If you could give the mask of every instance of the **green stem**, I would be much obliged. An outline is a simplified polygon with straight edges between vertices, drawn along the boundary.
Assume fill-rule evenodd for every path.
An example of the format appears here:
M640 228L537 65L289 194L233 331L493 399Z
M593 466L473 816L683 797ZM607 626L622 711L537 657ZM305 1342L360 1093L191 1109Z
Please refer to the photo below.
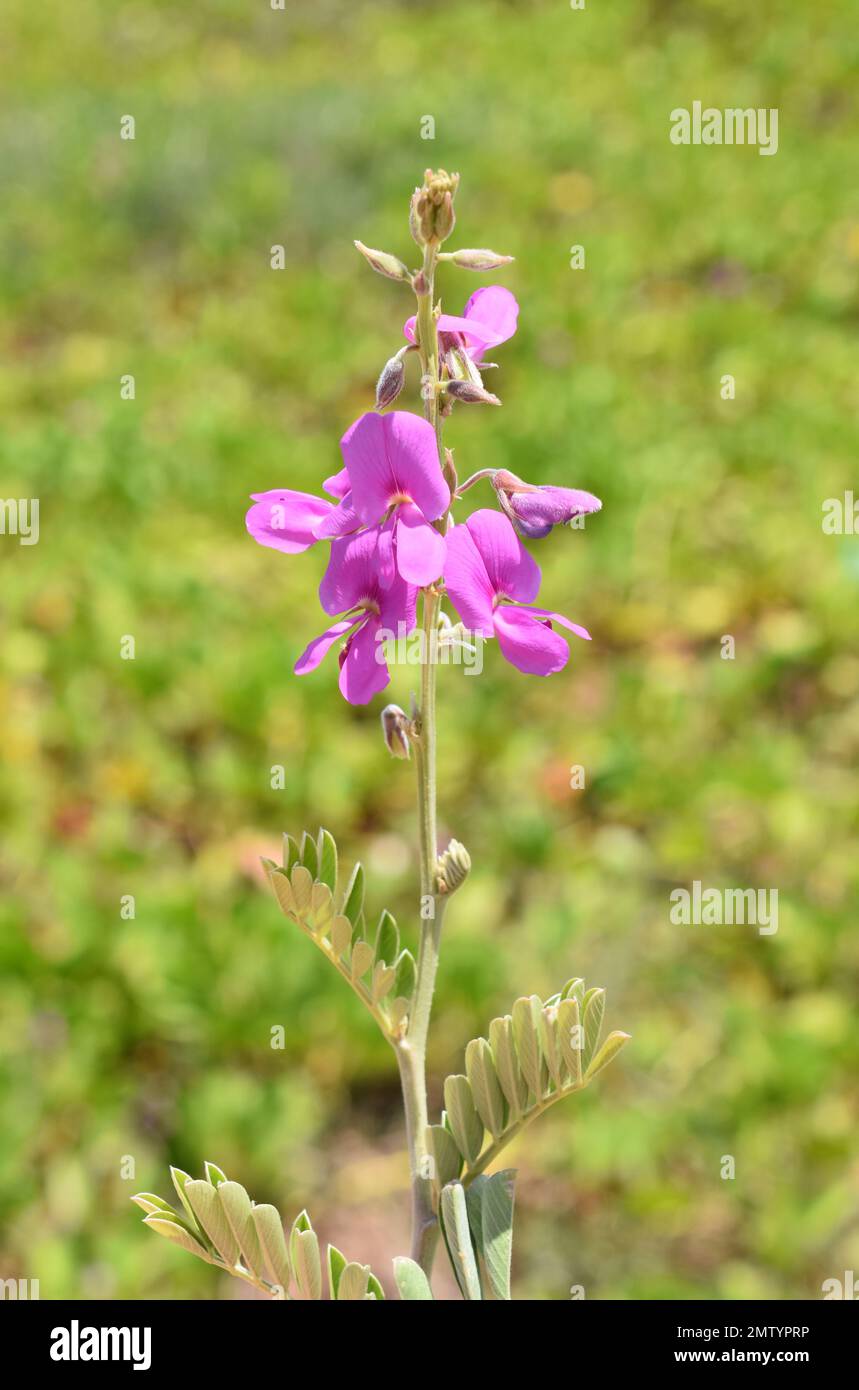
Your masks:
M439 954L444 902L437 892L436 745L436 673L435 648L440 595L432 585L423 591L423 632L424 636L420 704L413 742L417 767L421 905L416 989L406 1037L396 1046L404 1101L412 1190L412 1256L430 1276L439 1232L434 1206L427 1142L426 1047ZM437 390L439 379L438 338L433 310L436 249L425 247L417 305L417 335L422 371L422 390L425 416L436 432L440 468L445 468Z

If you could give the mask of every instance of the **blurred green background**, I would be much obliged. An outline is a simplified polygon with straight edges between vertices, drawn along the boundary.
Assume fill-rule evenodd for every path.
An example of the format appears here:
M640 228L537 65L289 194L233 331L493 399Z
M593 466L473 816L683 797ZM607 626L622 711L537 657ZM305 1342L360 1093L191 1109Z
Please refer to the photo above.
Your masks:
M521 327L490 379L505 409L458 408L447 430L461 474L489 465L599 493L603 514L532 547L544 570L543 600L590 627L562 675L522 678L491 649L482 679L441 673L441 831L467 842L476 868L449 914L431 1053L434 1106L467 1041L523 992L551 993L574 973L609 989L607 1022L635 1039L598 1085L538 1123L510 1154L519 1171L515 1296L562 1300L576 1283L592 1298L819 1298L822 1279L859 1267L856 982L859 537L822 534L821 502L857 484L858 33L850 0L803 5L732 0L616 0L575 13L564 0L467 0L371 5L315 0L273 12L267 2L7 4L3 24L1 494L41 499L40 544L0 537L2 817L0 1276L39 1277L42 1297L245 1297L247 1291L144 1231L131 1192L169 1189L168 1162L197 1173L208 1157L290 1218L306 1204L322 1234L385 1277L406 1244L406 1172L394 1060L349 992L278 912L255 867L285 830L327 824L348 860L365 860L372 907L390 906L414 945L413 768L387 758L378 730L379 705L350 710L337 694L334 663L299 681L290 667L320 623L321 549L293 559L255 547L243 530L248 493L284 484L313 491L339 464L338 437L369 403L380 364L398 347L411 296L362 264L353 237L412 259L406 201L427 164L461 171L455 244L493 247L517 258L502 276L445 270L440 292L453 313L479 284L503 279L521 300ZM780 108L780 151L672 146L668 112L693 103ZM670 925L668 892L696 878L714 886L779 888L780 930ZM399 670L390 697L407 703L410 671ZM586 767L586 790L570 790L570 765ZM286 270L269 268L274 244L286 246ZM119 659L123 635L135 636L136 660ZM570 269L572 245L585 245L586 269ZM125 373L136 377L136 400L119 398ZM273 1025L286 1027L286 1050L269 1047ZM286 790L269 788L276 763L286 766ZM735 637L736 659L720 659L722 635ZM726 373L736 376L736 400L719 396ZM137 139L118 138L129 113Z

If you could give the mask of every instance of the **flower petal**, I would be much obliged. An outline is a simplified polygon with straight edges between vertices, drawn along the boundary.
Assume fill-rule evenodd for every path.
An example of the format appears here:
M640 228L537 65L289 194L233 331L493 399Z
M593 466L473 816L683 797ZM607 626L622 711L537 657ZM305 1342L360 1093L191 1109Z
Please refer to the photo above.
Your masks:
M401 577L409 583L420 587L430 584L441 575L444 567L446 547L444 538L425 519L417 507L412 504L404 504L397 509L396 540L396 566Z
M531 607L529 611L541 617L560 624L583 639L588 641L592 640L588 630L568 619L563 614L537 607Z
M467 525L459 524L452 528L446 538L446 557L444 569L446 593L468 631L489 636L493 635L493 608L494 590L481 555Z
M467 519L466 524L483 560L490 583L496 596L502 595L522 603L531 603L537 596L541 580L540 568L521 543L509 519L500 512L493 509L480 509Z
M339 499L344 497L350 489L348 473L345 467L342 468L323 483L323 489L332 496Z
M313 533L317 539L331 539L357 531L361 525L360 520L352 506L351 493L346 493L337 506L332 508L325 517L314 526Z
M246 529L258 543L287 553L301 553L315 543L314 529L333 509L332 504L325 499L286 489L277 489L253 495L254 504L246 514Z
M341 657L339 688L346 699L352 704L365 704L389 684L390 676L384 656L384 648L379 640L380 624L378 619L372 618L355 633Z
M547 533L553 526L566 523L575 516L598 511L602 506L601 501L592 494L583 490L543 485L530 490L514 489L507 496L511 508L529 536L536 538Z
M319 596L324 611L332 615L351 609L366 599L376 601L379 593L379 581L377 552L378 540L378 527L332 541L329 563L320 585Z
M449 505L450 493L440 471L435 433L429 422L411 412L393 411L383 416L373 412L367 412L349 428L341 441L341 447L351 483L354 508L367 525L374 525L389 507L405 496L414 501L428 521L437 519Z
M514 295L503 286L483 286L473 293L465 306L464 317L470 321L469 332L478 336L486 346L493 347L511 338L517 330L519 307Z
M297 675L302 675L316 669L334 643L353 629L367 621L367 615L361 614L340 621L312 640L293 668Z
M508 605L501 605L496 609L494 621L495 635L505 658L523 673L545 676L555 673L565 666L569 657L569 646L560 635L554 632L548 623L534 615L532 610L515 608Z

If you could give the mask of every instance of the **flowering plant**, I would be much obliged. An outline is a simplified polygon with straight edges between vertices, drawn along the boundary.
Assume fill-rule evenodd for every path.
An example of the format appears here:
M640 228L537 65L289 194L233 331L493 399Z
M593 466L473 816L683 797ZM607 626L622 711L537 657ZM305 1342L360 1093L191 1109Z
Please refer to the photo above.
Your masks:
M339 645L339 689L350 703L365 705L389 685L387 654L391 635L421 632L420 691L409 713L390 703L380 715L389 752L416 763L421 902L416 956L402 945L394 917L383 909L374 932L367 929L363 867L341 882L336 843L328 831L285 838L282 864L264 861L279 907L321 950L369 1010L396 1054L402 1085L412 1193L412 1252L393 1261L400 1298L430 1300L432 1267L440 1235L464 1299L509 1299L515 1172L490 1169L508 1142L553 1103L586 1087L629 1038L616 1030L601 1043L604 991L573 977L550 999L525 995L465 1048L465 1071L444 1081L444 1112L433 1124L427 1110L426 1048L445 909L471 868L469 854L456 839L439 851L436 826L436 682L440 653L495 638L504 658L523 673L548 677L566 666L571 648L559 628L589 641L587 629L537 603L541 571L523 543L598 510L602 503L588 491L528 483L507 471L483 468L461 483L443 439L444 421L458 404L501 404L483 384L487 353L514 336L519 307L510 291L496 284L475 291L460 317L441 314L434 291L439 265L486 272L512 260L487 250L441 251L454 226L458 175L429 171L410 201L410 228L423 260L414 272L394 255L355 244L374 269L414 291L417 312L404 323L405 345L385 365L377 386L375 407L352 424L341 439L343 467L323 484L328 499L282 488L254 495L247 530L259 543L293 555L325 542L331 547L319 593L322 609L334 622L310 642L295 666L297 675L309 674ZM150 1193L137 1194L147 1225L199 1257L277 1298L321 1298L323 1282L319 1242L305 1211L287 1233L275 1207L252 1203L245 1189L207 1162L203 1180L172 1169L180 1208ZM331 1299L367 1300L385 1297L377 1276L328 1245L326 1265ZM423 413L387 410L403 391L408 356L419 356ZM454 522L453 509L466 491L482 480L490 482L498 504Z

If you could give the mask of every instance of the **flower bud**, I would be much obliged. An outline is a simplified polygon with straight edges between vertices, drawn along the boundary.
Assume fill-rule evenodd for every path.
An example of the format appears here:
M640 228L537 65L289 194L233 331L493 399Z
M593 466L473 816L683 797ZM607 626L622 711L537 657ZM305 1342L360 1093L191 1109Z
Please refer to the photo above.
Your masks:
M381 721L384 738L389 751L395 758L410 759L410 747L408 735L411 726L411 722L403 710L395 704L389 704L381 711Z
M452 379L444 383L444 389L452 399L466 403L482 403L494 405L501 405L500 399L488 391L481 385L469 380Z
M444 255L444 259L450 261L458 267L476 271L490 271L511 263L515 259L511 256L501 255L488 249L463 249Z
M602 502L587 491L544 485L530 485L506 470L497 470L491 480L502 509L522 536L531 539L541 539L550 533L554 526L570 523L575 517L601 510Z
M383 368L376 385L375 408L381 410L392 403L399 395L404 385L405 375L404 352L400 351L388 360Z
M411 282L411 275L407 267L395 256L386 252L369 248L356 239L354 245L377 273L397 281Z
M448 237L455 226L455 215L453 209L453 201L459 182L459 174L450 175L444 170L434 171L427 169L423 186L415 190L410 204L410 224L413 236L419 245L436 246Z
M471 864L470 855L464 846L456 840L451 840L446 849L437 859L437 885L439 894L450 894L457 890L464 882L470 872Z

